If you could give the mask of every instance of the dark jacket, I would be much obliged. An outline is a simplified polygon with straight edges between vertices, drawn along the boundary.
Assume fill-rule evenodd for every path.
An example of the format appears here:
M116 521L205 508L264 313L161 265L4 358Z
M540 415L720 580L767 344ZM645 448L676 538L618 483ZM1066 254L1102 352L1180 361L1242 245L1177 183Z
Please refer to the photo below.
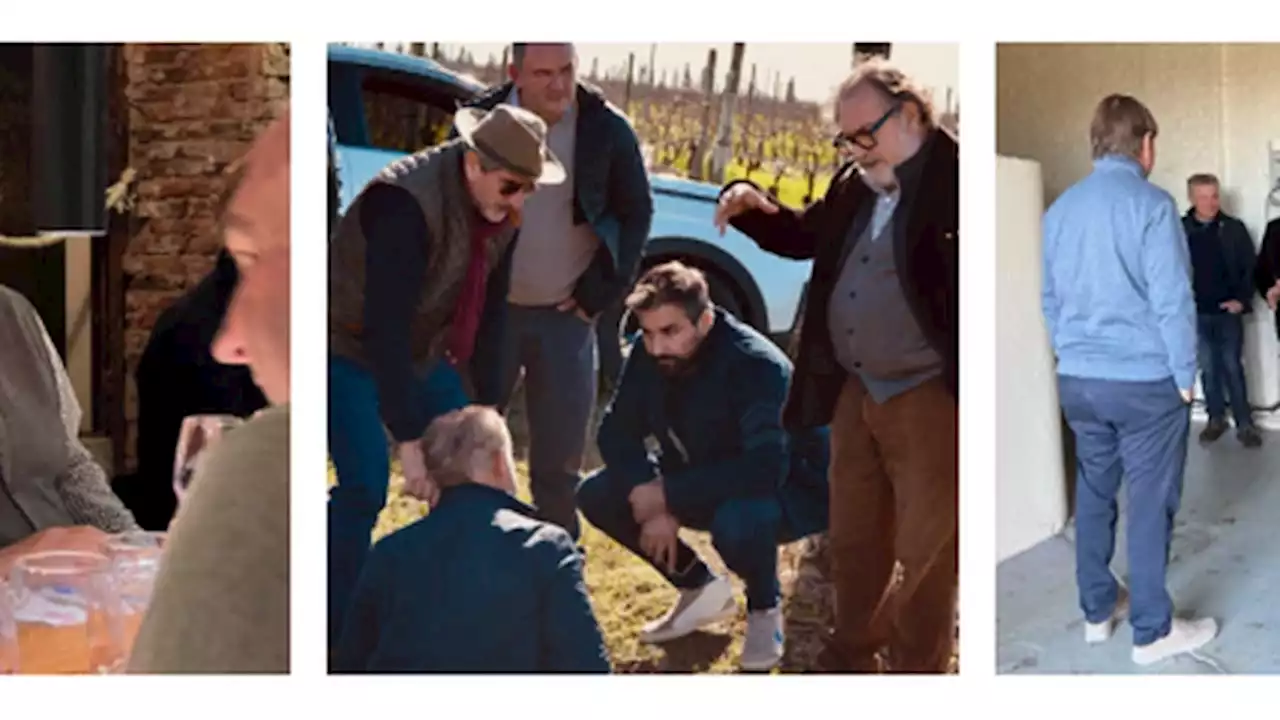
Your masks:
M1220 211L1209 228L1216 236L1220 243L1226 278L1231 298L1241 303L1244 308L1243 313L1247 314L1253 312L1254 280L1254 271L1257 258L1252 240L1245 225L1239 219ZM1193 234L1201 231L1200 225L1194 217L1194 209L1190 209L1183 217L1183 227L1190 243Z
M622 487L633 487L661 475L668 508L685 525L707 522L723 502L737 498L775 496L781 500L788 527L796 538L825 529L826 514L828 449L825 428L789 432L781 426L781 410L791 375L791 363L773 342L718 307L714 326L698 350L689 372L679 377L665 376L641 342L634 345L623 369L618 388L601 421L597 441L604 464ZM648 456L647 444L655 443L660 453L656 464Z
M1280 218L1269 222L1265 229L1261 248L1258 254L1253 275L1256 289L1261 296L1265 299L1268 290L1273 287L1280 278ZM1280 336L1280 304L1276 311L1277 332Z
M191 290L159 315L135 372L138 402L137 473L116 483L116 490L145 530L166 530L177 506L173 490L173 464L181 423L186 416L197 414L231 414L245 419L268 404L247 367L218 364L209 351L238 281L238 272L233 258L224 250L219 253L215 267Z
M828 301L841 272L841 260L850 254L844 246L853 220L864 204L875 202L876 194L864 184L852 162L839 170L825 196L801 212L780 205L776 215L752 210L735 218L731 225L756 241L762 249L785 257L814 260L795 351L796 371L782 417L787 428L828 425L847 374L836 358L828 326ZM904 231L894 233L895 262L904 294L925 337L944 362L944 381L958 399L958 248L959 238L958 215L959 185L958 142L945 131L939 129L920 151L927 153Z
M577 108L574 167L570 170L574 189L574 224L589 223L602 244L592 263L578 280L572 296L588 315L595 316L622 299L630 290L635 280L643 248L648 238L653 208L650 184L635 132L624 113L610 103L598 89L579 83L576 96ZM490 90L468 106L489 110L508 100L514 84L506 83Z
M381 540L370 552L356 587L353 602L335 658L334 669L340 673L608 673L611 665L581 577L582 558L572 539L562 528L533 519L534 510L504 492L487 486L470 484L444 489L439 504L429 515Z

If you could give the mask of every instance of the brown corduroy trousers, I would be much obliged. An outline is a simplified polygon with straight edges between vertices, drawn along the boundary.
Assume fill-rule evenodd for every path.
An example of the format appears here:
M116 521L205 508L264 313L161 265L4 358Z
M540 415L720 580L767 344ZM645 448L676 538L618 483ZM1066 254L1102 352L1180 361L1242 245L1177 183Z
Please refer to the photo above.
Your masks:
M830 553L836 596L835 648L854 671L874 667L876 654L887 648L888 671L897 673L946 673L954 645L958 578L958 436L957 403L941 379L931 380L882 404L874 402L856 375L850 375L842 390L831 425L830 506ZM903 565L901 584L893 585L895 559Z

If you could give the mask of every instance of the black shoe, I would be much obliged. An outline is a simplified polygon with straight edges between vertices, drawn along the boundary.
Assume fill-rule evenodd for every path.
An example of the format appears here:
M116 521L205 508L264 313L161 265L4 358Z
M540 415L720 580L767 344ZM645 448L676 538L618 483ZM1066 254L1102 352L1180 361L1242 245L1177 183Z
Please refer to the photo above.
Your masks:
M1211 443L1217 441L1225 433L1228 428L1227 422L1223 419L1211 419L1206 427L1201 433L1199 438L1202 443Z
M1237 437L1244 446L1252 449L1261 447L1262 441L1260 434L1254 426L1247 426L1237 431Z

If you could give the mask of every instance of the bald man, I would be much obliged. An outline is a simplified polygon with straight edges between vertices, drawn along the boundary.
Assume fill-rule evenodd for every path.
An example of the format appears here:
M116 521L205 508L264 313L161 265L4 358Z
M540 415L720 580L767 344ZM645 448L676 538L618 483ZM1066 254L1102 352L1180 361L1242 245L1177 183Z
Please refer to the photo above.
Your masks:
M171 530L165 561L129 662L129 673L289 673L289 294L290 290L289 119L287 112L260 136L235 171L230 200L221 222L226 248L238 264L239 280L211 352L220 363L246 365L271 406L213 446L202 459Z

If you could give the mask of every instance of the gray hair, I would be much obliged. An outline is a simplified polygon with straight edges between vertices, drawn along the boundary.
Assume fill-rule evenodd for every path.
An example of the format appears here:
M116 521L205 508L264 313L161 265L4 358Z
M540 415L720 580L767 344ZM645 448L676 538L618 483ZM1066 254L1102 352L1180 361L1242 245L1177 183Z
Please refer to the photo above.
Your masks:
M1187 181L1188 192L1196 186L1207 186L1220 187L1220 183L1216 175L1209 173L1198 173L1190 176Z
M491 407L472 405L437 418L427 429L421 442L427 474L442 488L469 483L478 475L487 472L494 453L499 452L514 466L512 437L503 418Z
M861 62L853 72L842 82L837 91L833 115L835 122L839 124L839 105L863 86L870 86L890 102L910 103L917 107L922 127L933 128L936 124L934 107L930 98L923 88L901 70L884 59L876 57Z

